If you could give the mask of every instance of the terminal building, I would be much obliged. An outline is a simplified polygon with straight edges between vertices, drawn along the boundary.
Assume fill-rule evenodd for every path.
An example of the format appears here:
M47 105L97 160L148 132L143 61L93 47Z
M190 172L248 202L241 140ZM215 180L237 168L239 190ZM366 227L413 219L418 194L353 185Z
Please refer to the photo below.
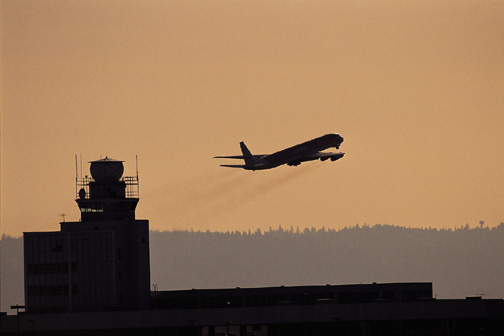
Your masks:
M454 300L440 300L433 297L432 283L385 283L253 288L203 289L160 291L150 291L149 240L149 221L136 219L135 210L139 200L138 187L138 176L123 177L123 162L106 158L90 162L91 177L76 177L76 201L81 213L81 221L60 223L61 229L55 232L28 232L24 234L25 282L25 310L14 316L0 315L0 331L2 335L107 335L248 336L406 335L504 335L504 300L476 297Z

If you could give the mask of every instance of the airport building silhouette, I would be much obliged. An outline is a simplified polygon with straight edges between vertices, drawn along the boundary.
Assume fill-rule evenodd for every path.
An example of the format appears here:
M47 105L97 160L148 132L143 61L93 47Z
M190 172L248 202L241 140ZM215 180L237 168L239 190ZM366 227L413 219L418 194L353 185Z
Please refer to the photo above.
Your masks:
M25 284L25 311L14 316L0 315L0 332L4 335L32 334L49 335L105 335L254 336L407 335L504 335L504 300L476 297L454 300L438 300L433 297L432 283L373 283L369 284L247 288L177 290L167 291L150 290L149 239L148 220L135 219L135 210L139 200L138 187L138 176L122 177L124 170L122 161L107 158L90 162L91 177L76 177L76 201L81 213L81 220L76 222L60 222L61 230L56 232L24 232Z
M93 161L90 166L91 177L86 176L76 179L77 203L81 213L81 220L76 222L61 222L61 232L33 232L24 234L25 277L25 295L27 311L35 313L50 312L65 312L148 309L150 304L150 279L149 234L148 220L135 220L135 211L138 201L138 176L121 178L124 170L123 162L107 158Z

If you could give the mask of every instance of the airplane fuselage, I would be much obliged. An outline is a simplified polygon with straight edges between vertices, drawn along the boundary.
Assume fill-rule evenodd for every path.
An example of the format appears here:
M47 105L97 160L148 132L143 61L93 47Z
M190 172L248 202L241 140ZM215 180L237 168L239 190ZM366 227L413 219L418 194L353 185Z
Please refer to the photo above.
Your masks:
M314 153L333 147L338 149L344 139L338 134L328 134L296 145L259 158L255 158L253 162L246 164L243 168L247 170L259 170L270 169L284 164L297 165L302 162L320 159L318 157L306 158L306 153Z
M313 139L280 151L274 153L266 156L265 155L264 159L269 162L275 167L284 164L291 162L296 162L296 159L302 158L304 156L308 153L313 153L327 149L333 147L338 149L340 145L344 139L338 134L326 134L326 135Z
M291 147L281 150L271 154L263 155L254 155L249 151L244 142L240 143L241 150L243 155L227 156L217 156L214 158L243 159L246 163L242 165L220 165L224 167L237 168L242 168L246 170L261 170L270 169L285 164L292 166L296 166L303 162L308 161L319 160L324 161L329 159L333 161L337 160L343 157L345 153L320 152L326 149L333 147L338 148L344 139L338 134L326 134L326 135L313 139Z

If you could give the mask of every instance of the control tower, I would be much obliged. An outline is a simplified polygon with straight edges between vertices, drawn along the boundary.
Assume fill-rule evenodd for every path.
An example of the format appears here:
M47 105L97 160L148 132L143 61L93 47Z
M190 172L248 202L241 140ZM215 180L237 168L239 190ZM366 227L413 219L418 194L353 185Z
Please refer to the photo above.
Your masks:
M148 309L150 304L149 226L148 220L139 220L135 218L135 210L139 200L139 190L138 175L123 177L124 168L123 161L107 158L89 162L91 176L76 177L76 201L81 213L80 221L60 223L61 230L54 232L34 232L24 233L25 270L25 299L28 312L66 312L120 310L139 310Z

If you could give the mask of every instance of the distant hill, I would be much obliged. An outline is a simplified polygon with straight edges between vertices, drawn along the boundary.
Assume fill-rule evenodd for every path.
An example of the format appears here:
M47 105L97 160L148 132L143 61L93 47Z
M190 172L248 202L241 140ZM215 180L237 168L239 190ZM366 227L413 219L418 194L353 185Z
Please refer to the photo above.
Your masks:
M494 228L462 228L455 230L416 229L385 225L354 227L341 230L297 230L280 228L263 232L191 232L187 231L165 232L150 232L151 257L151 281L160 290L202 288L247 287L362 283L381 282L433 282L435 292L438 298L462 298L473 295L483 294L487 297L504 297L504 222ZM22 240L4 236L1 241L2 257L2 312L10 305L23 302L23 265Z

